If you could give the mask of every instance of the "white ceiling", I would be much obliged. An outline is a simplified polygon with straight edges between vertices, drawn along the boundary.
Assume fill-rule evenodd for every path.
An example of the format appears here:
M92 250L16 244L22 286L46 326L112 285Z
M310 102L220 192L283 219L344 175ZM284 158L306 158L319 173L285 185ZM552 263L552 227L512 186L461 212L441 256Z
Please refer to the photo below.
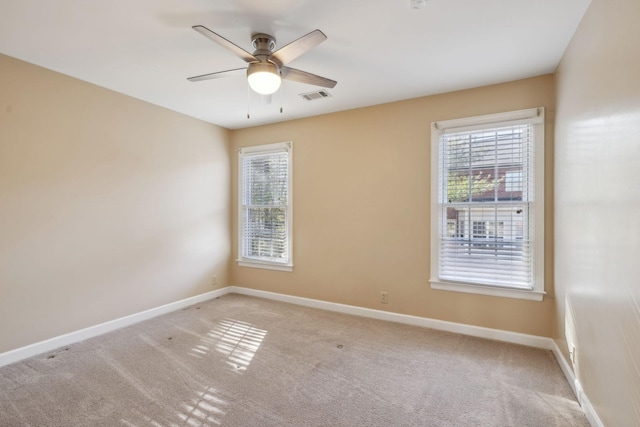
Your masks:
M228 128L235 129L514 80L550 73L554 71L590 0L428 0L425 9L410 9L410 0L27 0L0 0L0 52L46 68ZM247 81L242 76L191 83L187 77L246 66L244 62L225 49L190 28L202 24L252 53L251 33L261 32L273 35L280 47L315 29L323 30L328 39L288 65L338 81L329 98L308 102L297 95L321 88L284 80L282 92L274 95L271 104L265 106L253 92L248 103ZM246 119L248 107L252 118Z

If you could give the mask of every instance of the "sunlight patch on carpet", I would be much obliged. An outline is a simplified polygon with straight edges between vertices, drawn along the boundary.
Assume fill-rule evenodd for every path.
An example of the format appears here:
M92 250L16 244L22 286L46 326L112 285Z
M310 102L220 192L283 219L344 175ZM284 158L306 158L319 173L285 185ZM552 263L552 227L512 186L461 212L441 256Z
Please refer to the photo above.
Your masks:
M190 355L200 358L209 353L212 349L226 356L226 362L235 372L240 373L246 371L267 334L266 330L256 328L250 323L232 319L225 319L220 321L216 327L212 329L201 339L199 343L190 350Z
M210 424L220 425L222 417L227 413L221 407L229 405L228 403L215 396L216 390L209 386L204 392L197 393L198 397L193 399L188 403L182 404L183 412L177 414L182 421L184 425L193 426L212 425Z

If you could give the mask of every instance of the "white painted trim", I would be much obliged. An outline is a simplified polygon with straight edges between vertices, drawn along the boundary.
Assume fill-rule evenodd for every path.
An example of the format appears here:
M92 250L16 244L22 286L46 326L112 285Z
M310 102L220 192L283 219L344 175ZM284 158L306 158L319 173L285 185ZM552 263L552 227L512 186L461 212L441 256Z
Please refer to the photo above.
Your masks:
M239 266L243 267L267 269L279 271L292 272L293 270L293 265L287 264L283 264L279 265L275 263L270 263L255 261L256 262L251 262L244 260L237 260Z
M567 360L557 344L554 340L549 340L552 342L553 346L552 350L558 362L582 409L587 419L592 427L604 427L604 425L600 419L584 391L580 382L576 377L569 361Z
M175 311L188 306L209 300L226 294L230 292L229 287L226 287L199 295L170 303L130 315L55 337L0 354L0 367L14 363L24 359L54 350L74 343L101 335L164 314Z
M576 380L575 384L577 391L578 400L585 415L587 419L592 427L604 427L603 423L600 419L583 389L580 382Z
M578 393L576 386L577 380L571 366L564 356L561 350L555 341L555 340L550 339L551 343L551 349L564 375L573 391L576 398L579 398Z
M299 297L241 287L232 286L230 292L305 306L364 317L423 327L466 335L524 345L551 350L553 341L549 338L506 331L427 318L379 310Z
M537 301L542 301L546 292L542 292L533 290L510 288L495 286L448 282L439 280L430 280L431 289L486 295L518 299L523 299Z
M470 117L453 119L434 122L433 127L441 132L445 131L452 132L456 132L474 130L485 127L488 124L500 126L504 125L506 126L523 123L529 123L538 124L544 122L544 107L528 109L483 115Z

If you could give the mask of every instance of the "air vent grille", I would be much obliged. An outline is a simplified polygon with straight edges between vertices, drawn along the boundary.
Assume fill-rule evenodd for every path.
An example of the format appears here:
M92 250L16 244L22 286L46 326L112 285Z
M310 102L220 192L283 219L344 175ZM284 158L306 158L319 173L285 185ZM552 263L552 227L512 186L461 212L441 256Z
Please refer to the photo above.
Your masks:
M320 91L316 91L307 93L300 94L298 95L307 101L312 101L329 97L331 97L331 95L328 91L324 90L318 90Z

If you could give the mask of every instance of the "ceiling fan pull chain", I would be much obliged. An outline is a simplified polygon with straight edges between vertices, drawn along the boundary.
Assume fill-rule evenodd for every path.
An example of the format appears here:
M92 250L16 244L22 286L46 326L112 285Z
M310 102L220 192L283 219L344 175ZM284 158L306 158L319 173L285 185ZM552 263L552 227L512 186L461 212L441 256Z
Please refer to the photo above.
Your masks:
M250 89L248 84L247 87L247 119L250 119Z
M280 112L282 115L283 111L283 99L284 93L283 95L284 89L284 84L282 84L280 88Z

